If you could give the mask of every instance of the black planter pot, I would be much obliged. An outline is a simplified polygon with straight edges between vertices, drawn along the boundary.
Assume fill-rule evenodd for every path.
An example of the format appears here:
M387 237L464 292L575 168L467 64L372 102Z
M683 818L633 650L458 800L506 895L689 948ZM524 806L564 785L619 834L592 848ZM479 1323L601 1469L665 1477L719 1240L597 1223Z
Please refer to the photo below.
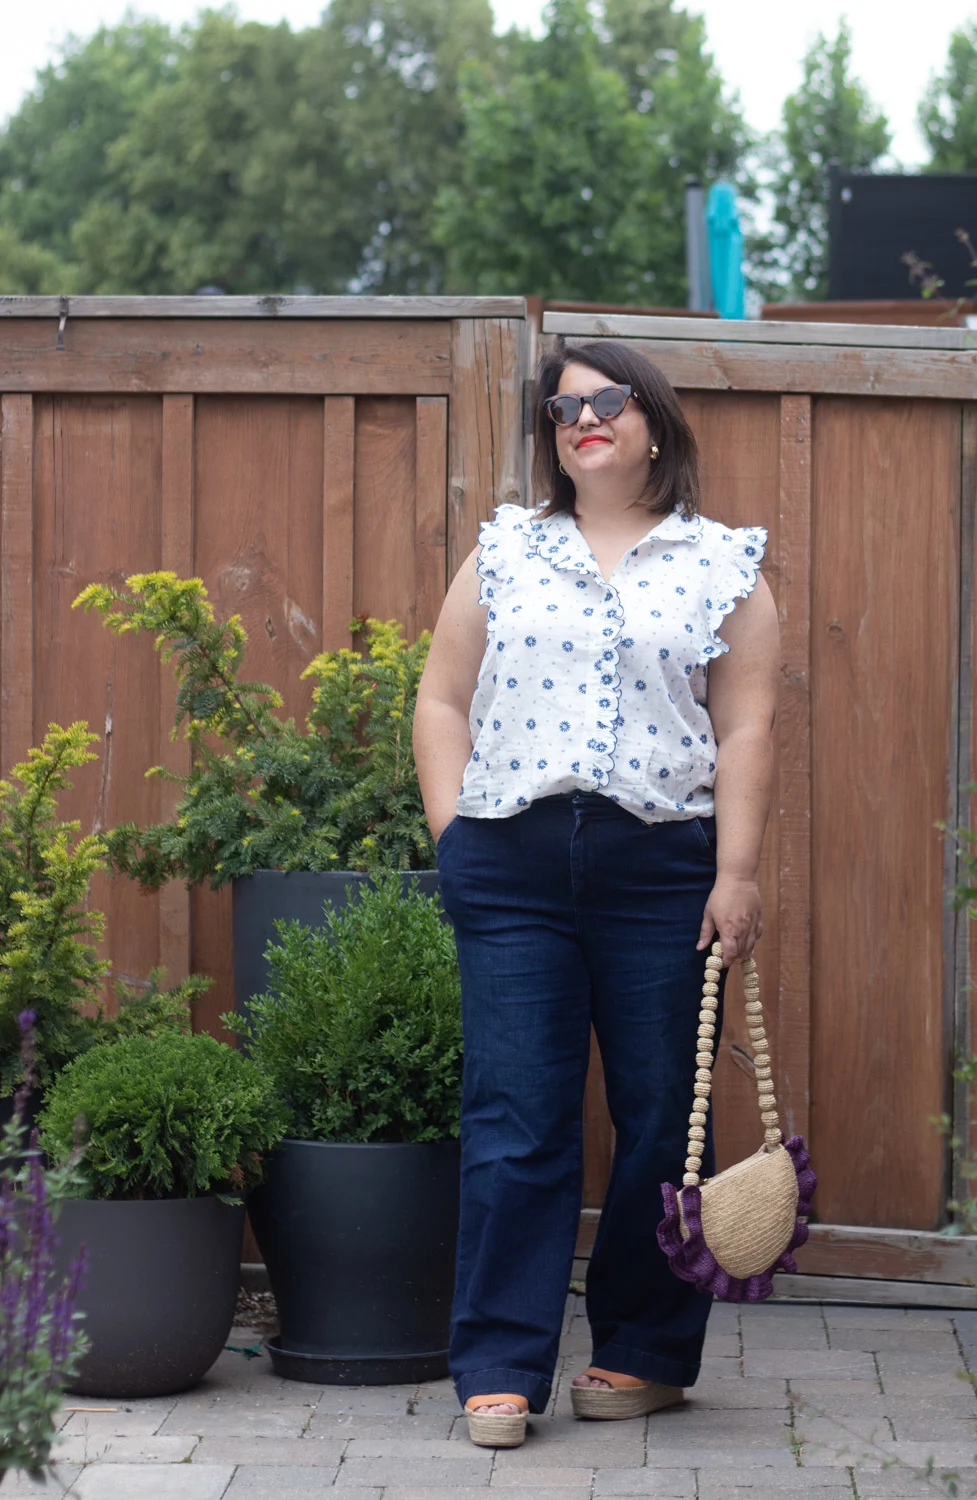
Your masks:
M263 955L268 943L276 939L275 920L296 920L314 929L325 925L324 905L329 900L337 910L348 905L347 888L357 888L371 881L365 873L342 871L314 872L287 872L263 870L233 882L232 929L235 1011L247 1016L251 997L266 992L268 972ZM433 896L440 888L437 870L403 874L405 890L413 879L417 879L422 893Z
M458 1217L459 1146L455 1141L426 1144L335 1144L290 1140L266 1162L265 1183L249 1197L249 1213L278 1305L281 1333L267 1342L275 1371L284 1378L339 1385L412 1383L445 1377Z
M198 1383L221 1353L232 1325L240 1274L240 1253L245 1211L243 1205L229 1205L213 1197L161 1201L115 1201L66 1200L58 1219L57 1273L63 1276L83 1243L87 1249L88 1267L77 1307L86 1314L84 1325L91 1347L70 1390L78 1394L131 1399L176 1394Z

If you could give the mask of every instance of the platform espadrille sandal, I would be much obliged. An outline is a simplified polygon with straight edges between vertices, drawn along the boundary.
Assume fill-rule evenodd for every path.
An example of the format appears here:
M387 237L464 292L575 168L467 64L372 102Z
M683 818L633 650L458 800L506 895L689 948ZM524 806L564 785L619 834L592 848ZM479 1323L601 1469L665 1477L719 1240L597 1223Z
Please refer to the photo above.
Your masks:
M680 1404L685 1400L683 1388L653 1383L640 1386L612 1389L590 1386L570 1386L573 1416L586 1419L605 1420L620 1420L642 1416L662 1409Z
M469 1409L466 1405L465 1412L468 1423L469 1436L472 1443L477 1446L497 1448L512 1448L522 1445L526 1436L528 1412L513 1414L490 1412L482 1413Z

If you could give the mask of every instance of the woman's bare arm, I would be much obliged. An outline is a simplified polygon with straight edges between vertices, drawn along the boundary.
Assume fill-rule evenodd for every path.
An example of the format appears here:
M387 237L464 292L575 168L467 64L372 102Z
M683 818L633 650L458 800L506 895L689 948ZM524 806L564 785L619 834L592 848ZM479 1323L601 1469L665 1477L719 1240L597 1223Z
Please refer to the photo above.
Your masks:
M770 805L774 772L772 738L779 670L779 632L776 605L762 575L751 595L739 601L733 613L724 621L721 632L731 649L709 665L708 707L718 745L715 796L718 841L716 882L705 909L698 948L705 948L717 931L728 963L751 952L764 927L757 882L761 847Z
M448 591L433 636L431 647L419 688L413 728L413 748L426 817L435 843L456 812L456 803L464 771L473 749L469 731L469 712L485 647L486 633L486 609L478 603L479 583L476 571L477 547L461 566Z

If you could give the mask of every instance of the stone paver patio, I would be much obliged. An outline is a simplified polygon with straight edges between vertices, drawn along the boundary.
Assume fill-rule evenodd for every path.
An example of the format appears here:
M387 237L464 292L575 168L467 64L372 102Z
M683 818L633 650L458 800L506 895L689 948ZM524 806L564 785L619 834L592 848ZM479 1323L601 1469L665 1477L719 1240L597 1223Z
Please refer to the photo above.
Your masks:
M327 1388L278 1380L266 1359L225 1352L202 1386L180 1397L129 1403L69 1397L69 1405L115 1406L116 1412L66 1413L57 1446L57 1478L39 1487L12 1475L3 1486L4 1500L17 1496L67 1495L88 1500L295 1500L346 1490L357 1500L471 1500L497 1492L501 1500L600 1500L604 1497L657 1497L661 1500L780 1500L792 1494L818 1500L891 1500L951 1493L937 1474L953 1469L961 1495L977 1495L977 1397L970 1375L977 1372L977 1313L780 1304L741 1309L717 1305L711 1318L702 1375L686 1406L622 1424L580 1423L570 1415L568 1380L586 1363L588 1345L581 1298L570 1296L555 1397L546 1415L534 1419L525 1447L505 1453L472 1448L448 1382L411 1387ZM230 1341L241 1346L257 1341L249 1330L237 1328Z

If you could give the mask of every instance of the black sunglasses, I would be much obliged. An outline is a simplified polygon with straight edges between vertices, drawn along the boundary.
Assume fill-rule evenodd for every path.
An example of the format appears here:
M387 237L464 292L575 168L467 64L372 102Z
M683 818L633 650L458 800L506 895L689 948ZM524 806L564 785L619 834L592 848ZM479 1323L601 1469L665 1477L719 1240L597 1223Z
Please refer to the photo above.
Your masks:
M542 405L554 423L559 426L568 426L576 423L585 404L590 405L596 417L600 419L611 419L620 416L633 393L631 386L626 384L601 387L588 397L569 394L560 394L547 398Z

